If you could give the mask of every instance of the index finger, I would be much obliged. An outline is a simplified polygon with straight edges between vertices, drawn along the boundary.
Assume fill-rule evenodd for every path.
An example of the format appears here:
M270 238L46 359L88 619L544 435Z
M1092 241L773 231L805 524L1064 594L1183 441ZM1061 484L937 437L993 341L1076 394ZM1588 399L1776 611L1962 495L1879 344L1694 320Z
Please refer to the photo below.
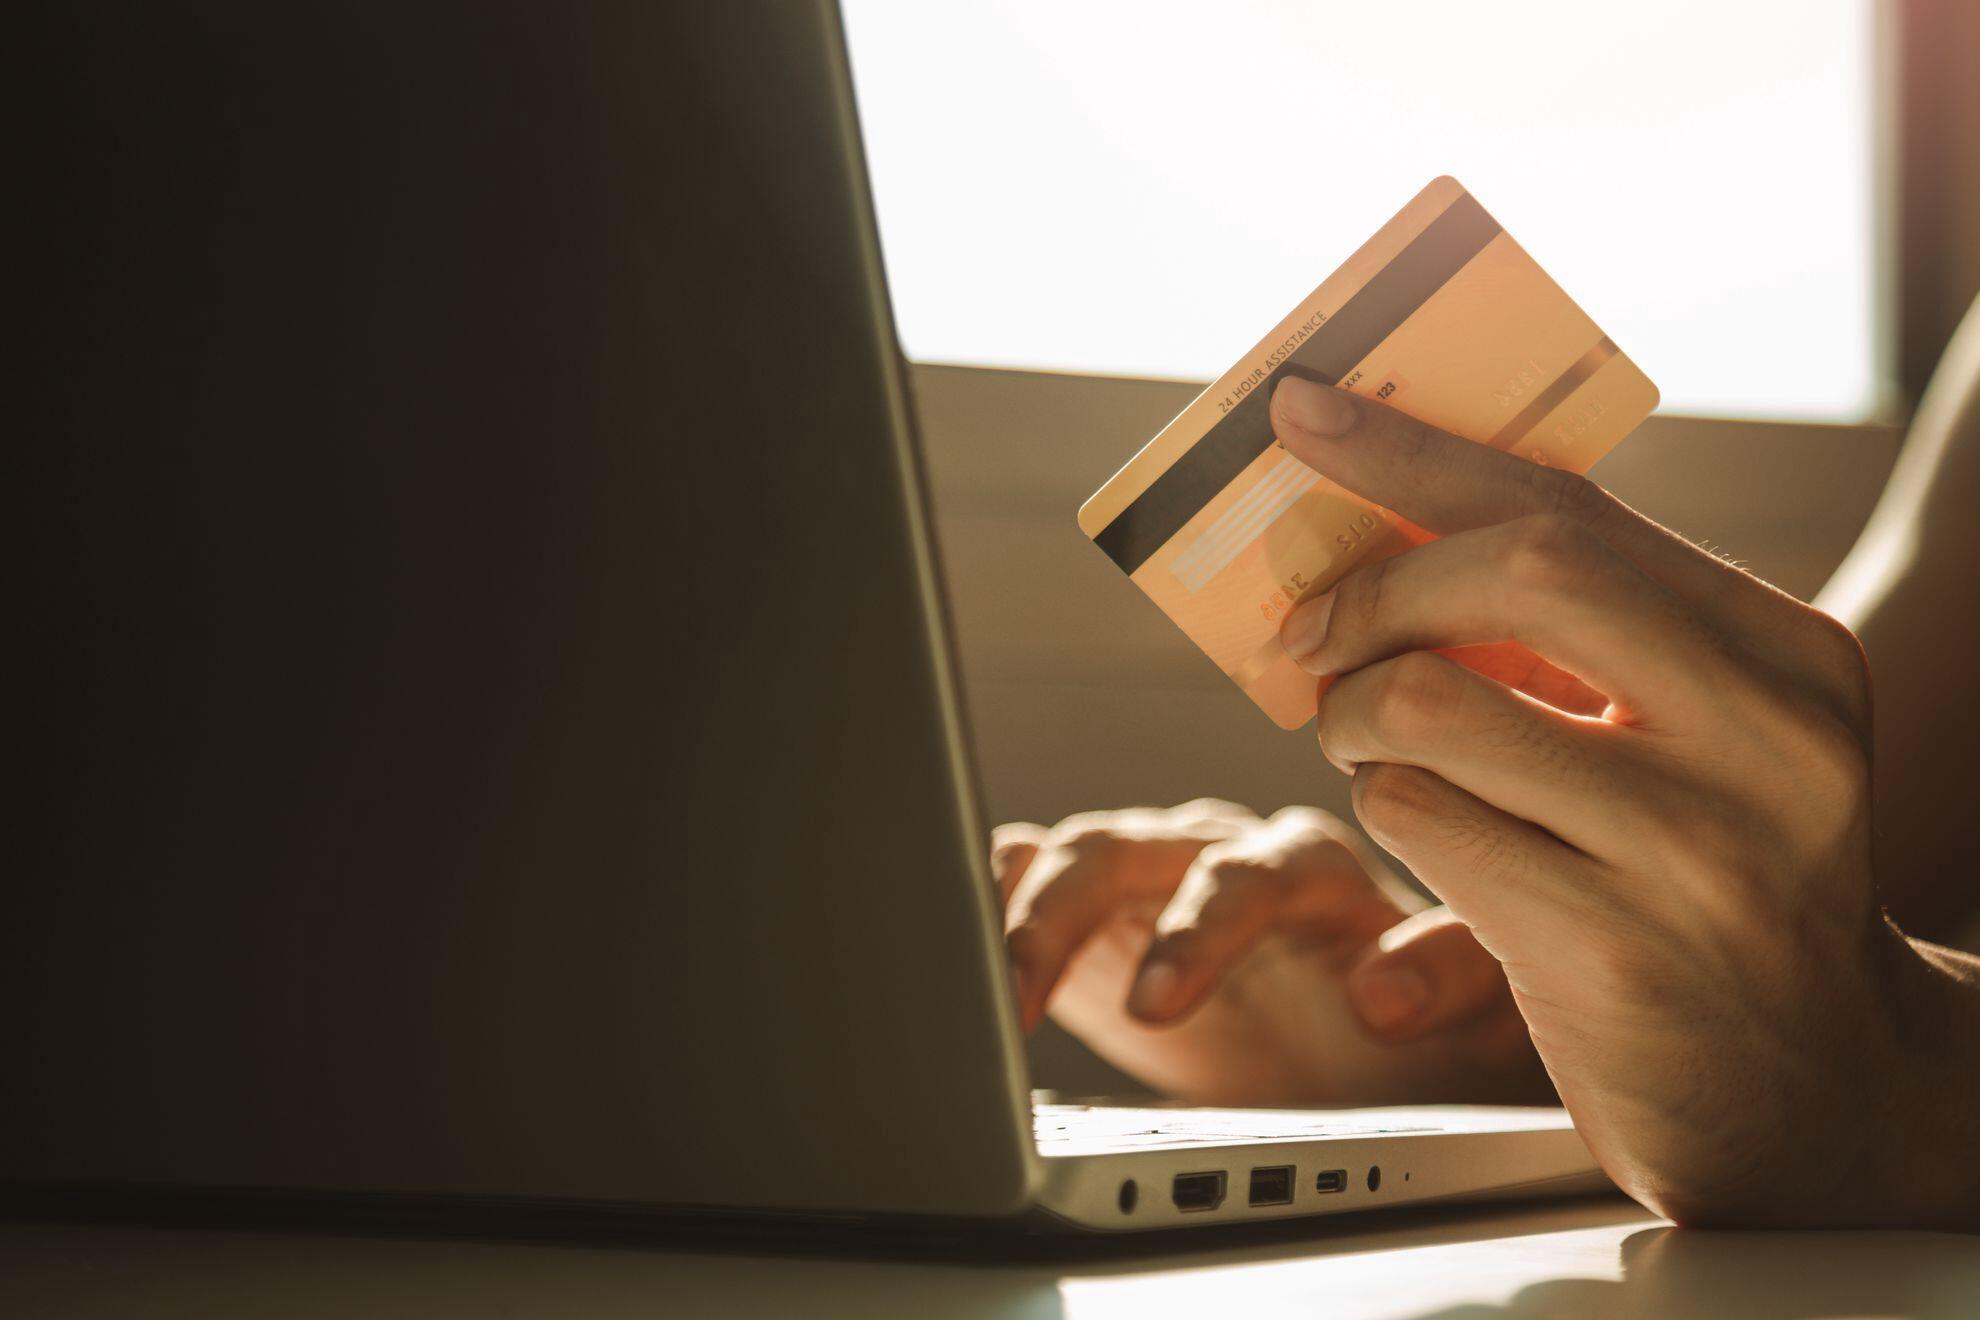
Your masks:
M1235 838L1208 846L1196 856L1159 919L1128 999L1129 1012L1151 1024L1176 1020L1194 1010L1268 931L1275 930L1336 948L1358 948L1404 918L1409 911L1372 878L1346 832L1321 812L1294 808Z
M1824 639L1836 630L1815 610L1637 512L1579 473L1544 466L1441 430L1376 401L1294 376L1284 376L1273 391L1270 412L1275 434L1287 452L1332 481L1440 537L1533 515L1557 515L1587 527L1618 553L1691 605L1725 636L1738 639L1786 673L1848 706L1858 666L1852 646L1830 645Z
M1158 904L1165 902L1201 848L1242 831L1244 825L1237 819L1210 817L1179 821L1161 814L1126 812L1071 818L1048 834L1010 895L1005 914L1005 941L1017 982L1022 1022L1028 1032L1042 1020L1052 994L1071 959L1126 899L1139 898Z
M1289 374L1274 389L1270 409L1275 435L1287 452L1341 486L1440 536L1508 521L1534 513L1562 513L1588 523L1623 523L1638 516L1578 474L1540 465L1438 429L1387 406Z

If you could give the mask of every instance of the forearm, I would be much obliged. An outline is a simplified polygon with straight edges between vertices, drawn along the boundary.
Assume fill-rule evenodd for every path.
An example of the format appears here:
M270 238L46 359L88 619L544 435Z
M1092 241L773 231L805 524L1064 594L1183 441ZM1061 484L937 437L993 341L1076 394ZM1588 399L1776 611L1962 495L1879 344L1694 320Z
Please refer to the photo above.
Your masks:
M1973 666L1980 642L1967 610L1947 608L1950 601L1969 598L1975 585L1926 562L1903 575L1863 617L1850 620L1869 654L1874 686L1874 798L1876 869L1880 894L1892 916L1906 932L1935 940L1954 940L1980 915L1980 837L1971 830L1966 787L1980 752L1980 701L1973 700Z
M1856 630L1869 659L1874 689L1874 802L1879 889L1891 913L1908 932L1946 940L1980 909L1980 854L1968 821L1965 785L1980 747L1980 699L1976 699L1973 668L1980 651L1980 627L1972 608L1980 593L1980 527L1970 514L1973 492L1980 489L1980 304L1976 304L1950 345L1877 508L1856 546L1814 603Z

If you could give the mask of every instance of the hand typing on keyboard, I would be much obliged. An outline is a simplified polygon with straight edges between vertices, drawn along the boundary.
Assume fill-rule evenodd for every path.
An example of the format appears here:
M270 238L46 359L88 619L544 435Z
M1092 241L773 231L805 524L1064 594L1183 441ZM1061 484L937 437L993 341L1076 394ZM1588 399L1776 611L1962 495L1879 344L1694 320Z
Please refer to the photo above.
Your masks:
M1051 828L1015 823L997 829L992 850L1025 1026L1032 1029L1047 1013L1108 1060L1165 1093L1198 1103L1251 1105L1553 1100L1552 1093L1497 964L1442 908L1431 908L1367 857L1353 832L1323 811L1292 807L1266 820L1228 802L1201 800L1173 808L1084 813Z

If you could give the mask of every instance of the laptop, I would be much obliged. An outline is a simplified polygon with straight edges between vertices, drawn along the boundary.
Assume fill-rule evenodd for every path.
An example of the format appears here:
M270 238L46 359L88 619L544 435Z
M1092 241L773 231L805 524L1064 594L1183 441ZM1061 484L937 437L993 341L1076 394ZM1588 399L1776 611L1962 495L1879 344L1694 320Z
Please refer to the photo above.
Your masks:
M0 925L0 1000L9 1082L0 1088L0 1173L15 1192L160 1191L414 1203L1143 1230L1599 1187L1597 1165L1559 1110L1228 1111L1034 1104L1004 958L910 399L889 312L837 12L823 0L663 6L652 3L29 3L13 20L19 101L41 111L16 182L34 263L12 301L34 337L13 388L15 495L33 552L20 614L16 785L27 785Z

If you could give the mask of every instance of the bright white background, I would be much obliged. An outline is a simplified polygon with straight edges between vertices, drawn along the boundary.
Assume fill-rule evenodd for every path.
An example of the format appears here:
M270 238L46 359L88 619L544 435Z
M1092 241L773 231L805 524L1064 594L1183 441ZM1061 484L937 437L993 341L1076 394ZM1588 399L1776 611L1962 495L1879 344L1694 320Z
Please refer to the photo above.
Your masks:
M1455 174L1661 386L1665 411L1811 419L1858 418L1875 406L1879 386L1873 322L1871 0L1669 0L1625 4L1570 0L1359 0L843 0L893 297L906 352L920 360L1206 379L1220 374L1430 177Z

